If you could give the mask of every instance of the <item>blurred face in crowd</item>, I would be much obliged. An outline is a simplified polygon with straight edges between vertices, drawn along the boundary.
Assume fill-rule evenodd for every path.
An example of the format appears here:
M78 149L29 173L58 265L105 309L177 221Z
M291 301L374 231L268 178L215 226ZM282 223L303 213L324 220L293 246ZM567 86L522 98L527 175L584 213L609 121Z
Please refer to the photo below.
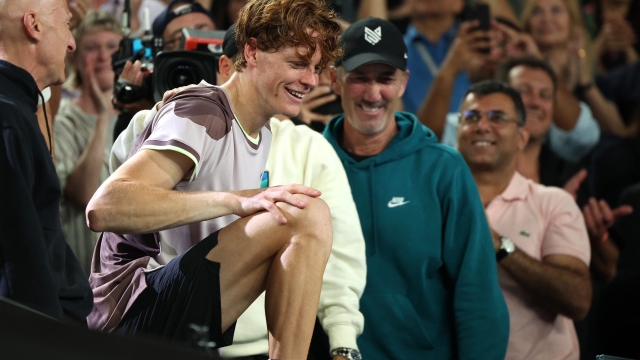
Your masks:
M227 9L228 13L228 17L230 24L236 23L238 19L238 14L240 10L245 6L248 1L249 0L229 0L228 6Z
M42 50L38 57L39 63L44 64L47 70L48 85L62 84L66 78L65 73L65 59L68 52L73 52L76 47L75 41L69 27L72 16L68 8L67 0L48 0L42 2L38 15L43 17L42 39L40 45Z
M526 110L526 120L525 129L530 133L531 141L542 142L547 133L552 122L555 92L554 86L552 80L544 70L520 65L510 70L509 75L509 84L520 93Z
M461 116L458 128L458 150L472 170L492 171L515 165L516 154L526 146L527 138L526 131L517 127L517 114L515 105L509 96L503 93L495 93L479 96L472 93L465 97L460 110ZM503 122L490 121L490 117L497 115L502 116ZM479 121L470 121L469 113L480 117Z
M529 25L531 34L537 44L542 47L555 46L565 44L569 39L571 35L571 30L572 26L568 9L563 0L538 0L533 10L529 19Z
M413 0L411 11L412 16L440 17L443 16L452 16L461 12L464 5L464 0Z
M408 70L406 72L384 63L369 63L361 66L350 72L346 72L342 67L338 68L334 74L333 85L334 92L342 97L342 104L346 120L345 127L349 126L366 135L374 135L395 126L394 103L401 98L405 90L408 79Z
M467 61L470 61L468 68L468 75L473 84L485 80L494 79L496 71L499 65L506 60L507 56L506 49L503 44L499 43L499 39L492 39L492 45L488 54L482 54L479 56L475 56ZM498 35L492 33L493 38Z
M114 73L111 63L111 56L118 49L121 36L111 31L97 29L86 34L79 40L76 56L76 65L83 79L83 84L89 84L88 80L88 74L92 68L100 87L103 91L108 90L113 88Z
M166 27L163 34L163 50L167 51L178 50L180 45L180 40L183 28L190 28L208 30L216 30L215 24L213 22L206 14L198 12L194 12L180 16L172 20Z

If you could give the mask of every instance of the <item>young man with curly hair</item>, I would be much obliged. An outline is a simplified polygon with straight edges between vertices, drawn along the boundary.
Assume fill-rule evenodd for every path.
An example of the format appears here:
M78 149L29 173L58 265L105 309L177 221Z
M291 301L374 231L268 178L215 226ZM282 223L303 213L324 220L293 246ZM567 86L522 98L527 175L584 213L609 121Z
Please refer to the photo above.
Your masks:
M182 91L148 114L153 119L139 137L127 160L100 188L87 206L87 221L94 231L104 231L96 248L90 281L97 301L88 321L93 328L124 333L148 333L183 342L191 337L193 328L209 329L204 343L215 342L215 348L231 344L236 319L266 289L265 307L270 338L270 358L299 359L306 357L315 319L323 272L330 252L332 239L330 214L318 191L301 185L253 190L259 188L271 140L268 121L275 114L295 116L305 95L316 86L319 72L342 53L338 45L339 27L323 1L295 0L253 0L241 10L236 37L240 51L236 65L237 71L227 83L219 87L204 83Z

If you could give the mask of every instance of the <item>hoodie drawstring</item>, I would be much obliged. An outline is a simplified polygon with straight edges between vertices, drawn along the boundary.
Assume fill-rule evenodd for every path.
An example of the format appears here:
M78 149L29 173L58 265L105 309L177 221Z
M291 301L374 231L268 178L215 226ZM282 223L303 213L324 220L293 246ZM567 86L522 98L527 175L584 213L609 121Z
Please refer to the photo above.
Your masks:
M370 255L375 255L377 252L377 229L376 227L377 221L375 208L377 203L376 201L375 180L373 172L374 172L374 162L371 162L369 166L369 179L371 206L370 205L372 224L372 246L368 247L367 250L371 249Z
M53 145L49 126L47 113L46 109L46 105L43 94L40 90L38 90L38 94L40 97L42 101L42 107L45 119L45 121L47 132L49 143L49 150L51 157L52 155L52 149Z

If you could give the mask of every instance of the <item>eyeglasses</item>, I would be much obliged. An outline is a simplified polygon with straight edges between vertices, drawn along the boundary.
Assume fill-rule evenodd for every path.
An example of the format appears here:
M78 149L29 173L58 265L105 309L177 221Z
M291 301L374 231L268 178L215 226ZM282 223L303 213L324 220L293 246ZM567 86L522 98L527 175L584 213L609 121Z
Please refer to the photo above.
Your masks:
M509 123L517 123L517 119L511 119L507 114L502 111L498 110L490 110L485 113L475 110L466 110L458 113L459 121L460 124L473 125L479 123L484 114L491 125L497 126L501 126L505 125Z

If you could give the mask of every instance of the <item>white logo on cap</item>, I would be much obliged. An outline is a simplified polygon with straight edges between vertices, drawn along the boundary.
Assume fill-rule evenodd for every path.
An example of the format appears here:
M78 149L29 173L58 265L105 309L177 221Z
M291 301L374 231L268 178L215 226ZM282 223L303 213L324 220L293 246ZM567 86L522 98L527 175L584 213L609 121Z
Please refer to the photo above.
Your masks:
M381 28L380 26L374 30L372 30L367 27L365 27L365 32L364 36L366 41L373 45L377 44L381 39Z

